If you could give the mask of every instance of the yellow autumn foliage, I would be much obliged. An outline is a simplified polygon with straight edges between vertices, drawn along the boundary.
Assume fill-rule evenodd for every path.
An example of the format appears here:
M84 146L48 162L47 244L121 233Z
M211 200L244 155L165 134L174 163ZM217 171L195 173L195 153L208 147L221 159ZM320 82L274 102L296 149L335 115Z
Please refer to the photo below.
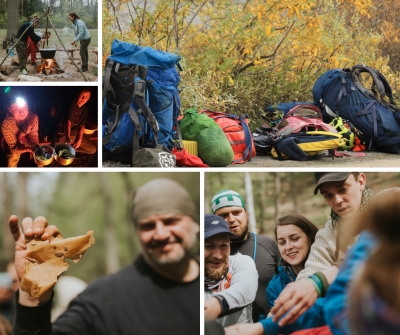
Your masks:
M123 0L117 1L103 0L103 62L109 53L112 40L116 38L182 55L181 92L182 108L194 107L256 116L267 104L288 101L312 101L311 89L314 83L321 74L332 68L342 68L361 63L377 68L391 80L395 78L388 65L388 58L380 53L379 46L385 38L383 32L365 28L366 23L374 14L373 0L257 0L243 1L221 0L217 1L189 0L174 1L168 0L158 0L151 4L144 0L133 8L131 1ZM122 28L115 11L127 10L128 6L132 20Z

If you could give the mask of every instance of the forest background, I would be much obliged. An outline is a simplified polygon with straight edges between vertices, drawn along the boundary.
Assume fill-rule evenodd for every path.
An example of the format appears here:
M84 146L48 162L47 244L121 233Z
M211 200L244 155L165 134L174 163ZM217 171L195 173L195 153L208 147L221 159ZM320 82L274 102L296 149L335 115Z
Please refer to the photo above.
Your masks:
M263 235L267 235L274 238L274 229L278 218L291 213L297 213L306 217L320 229L325 226L326 221L330 219L330 208L320 194L314 195L315 181L313 173L309 172L241 172L237 173L211 172L205 174L205 188L204 207L205 213L211 213L211 200L215 194L223 190L233 190L241 194L245 202L251 230ZM376 193L386 188L398 187L400 183L400 173L369 172L365 174L367 178L367 186L373 189Z
M133 262L141 251L140 247L131 218L131 202L134 191L149 180L156 178L167 178L177 181L188 190L199 212L200 208L200 173L169 173L155 172L151 173L103 172L23 173L1 172L0 177L0 184L3 190L0 200L0 272L4 270L5 264L14 258L14 243L13 238L8 228L8 219L13 214L18 215L19 221L28 216L34 218L40 215L45 216L50 224L55 225L59 228L64 238L83 235L89 230L94 230L95 243L77 264L72 263L67 273L89 282L103 275L115 272ZM199 245L195 251L199 255Z
M313 101L311 90L317 78L328 69L349 67L361 63L379 69L388 79L396 94L400 88L399 70L400 66L400 23L398 19L400 12L400 0L217 0L103 0L103 64L110 53L111 43L114 38L182 55L181 89L182 111L189 107L249 115L252 128L264 123L258 119L266 105L291 101Z
M12 34L16 34L20 25L24 22L30 21L33 15L36 14L40 17L48 7L51 7L51 20L56 28L72 27L68 17L68 13L75 12L83 19L88 29L98 29L98 0L14 0L0 0L0 29L7 29L5 37L7 41ZM46 23L41 25L42 28Z

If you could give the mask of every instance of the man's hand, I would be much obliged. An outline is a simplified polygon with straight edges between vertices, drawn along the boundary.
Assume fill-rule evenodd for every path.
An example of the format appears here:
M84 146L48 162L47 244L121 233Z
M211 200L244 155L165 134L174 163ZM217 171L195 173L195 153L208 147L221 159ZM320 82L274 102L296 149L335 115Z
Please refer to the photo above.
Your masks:
M251 324L247 323L236 324L225 328L225 335L264 335L264 329L260 322Z
M48 225L46 217L40 216L34 220L28 217L22 220L22 232L18 224L18 218L16 215L12 215L9 219L9 228L15 242L15 266L20 283L24 275L24 269L26 261L24 258L27 253L27 248L26 243L36 237L39 237L43 240L47 240L50 236L56 236L61 233L56 226ZM29 306L33 306L39 304L36 300L31 298L24 292L20 290L20 303ZM49 294L43 296L43 298L48 300L51 296L51 289Z
M314 304L318 297L317 291L312 283L308 280L301 280L288 284L279 296L270 312L273 314L273 321L278 323L280 327L294 322L306 311ZM279 320L286 312L288 312L283 319Z
M71 45L75 46L76 48L76 42L74 41L70 43L72 44Z
M204 316L205 320L215 320L220 315L222 311L220 303L218 299L214 297L213 297L206 299L204 302Z

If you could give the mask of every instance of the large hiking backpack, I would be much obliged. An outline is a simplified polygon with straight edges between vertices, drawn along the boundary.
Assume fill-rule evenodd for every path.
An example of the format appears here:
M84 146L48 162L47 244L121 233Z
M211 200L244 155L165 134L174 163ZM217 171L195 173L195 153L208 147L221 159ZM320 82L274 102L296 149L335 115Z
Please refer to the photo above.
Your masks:
M204 110L199 113L205 114L214 120L218 124L225 134L231 146L234 153L232 164L241 164L251 160L256 154L255 148L250 129L249 128L247 120L245 117L232 114L223 113L210 111L208 110Z
M167 149L172 149L174 136L180 109L180 100L177 87L180 80L179 74L176 68L179 64L180 56L146 47L142 47L115 39L112 44L111 55L107 58L103 82L103 147L106 154L112 159L121 160L127 157L131 160L134 153L141 147L155 148L157 144L163 144Z
M380 72L367 66L359 64L349 69L338 69L330 70L323 74L315 83L313 88L314 104L327 105L329 109L323 109L324 122L329 122L336 117L340 117L349 122L360 132L359 136L367 144L367 148L392 153L400 153L400 116L399 107L395 105L391 88L386 79ZM372 85L371 90L366 89L362 84L361 73L368 73L372 78Z
M294 107L288 112L286 113L281 122L277 125L277 137L285 136L293 133L297 133L303 131L325 131L334 133L338 133L333 126L329 124L323 122L323 117L322 113L320 109L314 105L310 104L299 104Z
M343 144L342 136L338 134L335 128L331 125L323 122L322 113L320 109L314 105L310 104L295 104L293 108L286 112L283 118L276 127L272 133L274 137L270 146L272 156L281 160L286 159L305 160L310 157L321 153L327 149L330 156L334 157L334 150Z

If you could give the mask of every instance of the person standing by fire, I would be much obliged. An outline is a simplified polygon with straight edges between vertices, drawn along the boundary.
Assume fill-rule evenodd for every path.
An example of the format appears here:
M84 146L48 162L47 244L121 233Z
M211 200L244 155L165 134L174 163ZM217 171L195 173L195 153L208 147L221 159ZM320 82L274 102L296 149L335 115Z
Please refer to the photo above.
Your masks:
M17 167L21 155L25 153L33 154L35 149L39 145L38 135L39 121L37 115L30 112L27 103L24 99L19 97L11 99L8 109L9 113L4 120L1 126L1 130L8 148L8 167Z
M37 65L36 60L36 54L39 50L39 43L46 40L46 39L50 38L51 34L48 30L45 37L44 34L40 32L36 32L35 34L39 36L42 39L37 43L35 43L28 35L27 46L27 59L29 58L29 54L31 58L31 64L32 66L36 66Z
M88 47L91 41L91 37L89 32L84 22L80 18L76 12L70 12L69 15L69 19L72 23L74 31L74 40L71 45L77 46L77 42L80 41L80 55L82 62L81 72L85 72L88 71L88 61L89 57L88 52Z
M34 30L38 25L40 21L35 14L31 22L27 22L22 24L19 28L18 32L16 36L17 39L21 38L15 47L18 56L20 71L21 69L22 74L27 74L26 64L27 62L27 48L28 36L32 41L32 42L37 44L42 38L36 34L35 34ZM25 31L29 26L29 28L25 33Z
M96 144L91 141L88 136L84 134L85 122L86 124L89 109L87 103L91 96L91 88L87 87L80 91L78 97L73 100L64 118L59 125L59 129L62 128L64 136L64 143L69 143L78 152L89 154L94 154L97 149Z

